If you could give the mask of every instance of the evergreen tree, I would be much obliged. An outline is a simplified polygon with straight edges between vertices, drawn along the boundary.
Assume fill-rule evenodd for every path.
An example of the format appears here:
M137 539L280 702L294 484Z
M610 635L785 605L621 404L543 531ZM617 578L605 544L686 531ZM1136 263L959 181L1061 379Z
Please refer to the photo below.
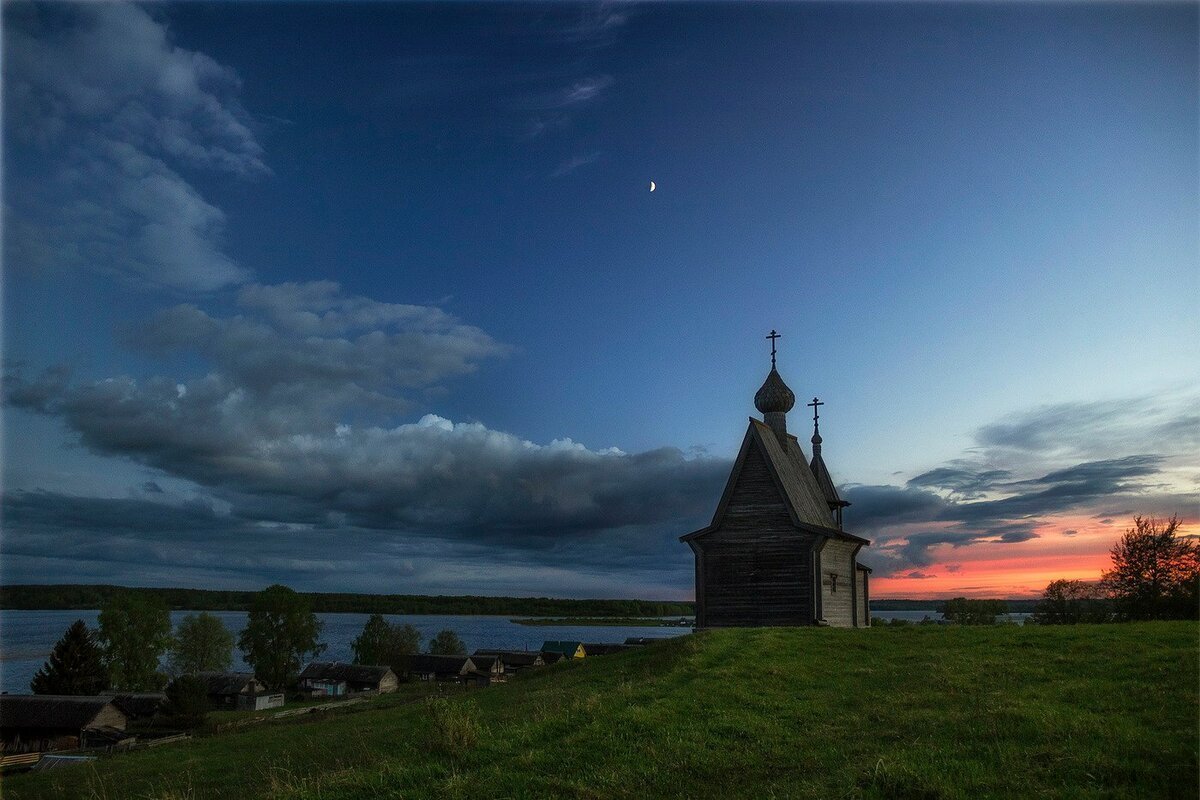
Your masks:
M437 655L462 655L466 653L466 646L453 630L446 629L438 633L430 642L429 653Z
M273 585L258 593L253 600L246 627L239 636L238 645L244 653L244 660L253 668L257 678L272 689L285 689L294 681L304 660L319 655L326 647L318 641L322 623L311 610L308 599L286 586Z
M108 687L108 676L104 666L103 653L92 633L82 620L78 620L67 629L55 646L49 659L37 672L31 682L30 689L35 694L68 695L95 695Z
M114 595L100 613L98 638L104 650L106 664L113 688L125 691L160 690L166 679L159 671L159 661L172 641L169 609L160 597L128 591Z
M234 637L220 619L206 612L186 616L179 623L169 657L169 665L172 675L181 675L207 671L224 671L231 667Z

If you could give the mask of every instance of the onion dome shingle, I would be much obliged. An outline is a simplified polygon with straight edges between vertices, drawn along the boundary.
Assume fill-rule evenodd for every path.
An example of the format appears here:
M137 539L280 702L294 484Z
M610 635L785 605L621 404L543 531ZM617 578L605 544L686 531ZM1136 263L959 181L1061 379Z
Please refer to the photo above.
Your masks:
M795 403L795 395L784 382L777 370L773 367L762 385L755 395L754 399L755 407L762 413L780 412L785 413L791 410Z

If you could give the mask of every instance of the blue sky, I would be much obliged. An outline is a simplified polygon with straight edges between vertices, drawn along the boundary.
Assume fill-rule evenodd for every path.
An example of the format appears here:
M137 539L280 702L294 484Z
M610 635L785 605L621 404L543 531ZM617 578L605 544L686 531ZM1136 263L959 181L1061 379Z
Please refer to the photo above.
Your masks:
M1194 5L992 4L608 4L596 5L214 4L83 6L5 5L5 500L4 581L47 582L114 576L127 583L251 586L281 579L303 588L687 596L691 557L674 539L710 515L769 361L764 333L780 329L780 370L800 397L822 396L826 460L858 506L881 575L927 574L1018 546L1058 559L1059 532L1120 512L1195 514L1198 377L1197 12ZM977 506L1027 493L1029 482L1090 464L1108 465L1106 491L998 517ZM918 478L946 468L1007 475L973 494ZM356 562L346 552L375 549L387 556ZM1102 525L1084 561L1104 549Z

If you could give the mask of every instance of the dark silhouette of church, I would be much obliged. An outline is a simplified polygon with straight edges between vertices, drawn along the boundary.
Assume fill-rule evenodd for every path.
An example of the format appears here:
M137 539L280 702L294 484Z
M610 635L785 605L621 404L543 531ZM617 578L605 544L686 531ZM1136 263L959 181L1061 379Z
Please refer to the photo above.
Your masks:
M812 459L807 460L796 437L787 433L786 418L796 399L777 371L775 341L780 336L772 330L772 363L770 372L753 400L763 419L752 418L711 524L679 538L690 546L695 557L697 627L830 625L844 627L869 626L869 569L856 561L859 551L871 542L843 531L843 509L850 504L840 498L822 456L817 398L807 405L813 408Z

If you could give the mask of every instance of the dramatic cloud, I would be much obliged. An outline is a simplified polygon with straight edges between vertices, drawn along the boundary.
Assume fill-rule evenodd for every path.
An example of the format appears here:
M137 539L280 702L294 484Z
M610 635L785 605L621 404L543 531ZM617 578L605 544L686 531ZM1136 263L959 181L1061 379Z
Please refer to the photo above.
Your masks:
M598 532L620 558L647 558L649 547L659 563L687 561L673 537L703 523L713 506L730 464L723 460L690 456L670 447L631 455L615 449L594 450L565 438L541 445L478 423L455 423L430 413L416 422L388 426L381 421L411 407L410 394L471 372L482 361L507 351L483 332L431 307L383 303L346 294L332 283L244 286L237 298L242 314L221 318L190 304L170 308L128 332L127 341L148 352L176 358L181 353L204 362L202 377L74 381L65 369L50 370L30 380L17 368L6 379L7 401L14 407L59 418L93 453L123 458L200 487L205 496L229 509L228 518L192 511L213 527L241 530L250 523L327 530L376 530L385 536L428 537L497 552L553 551L582 544ZM141 483L141 500L154 499L158 511L168 499L159 482ZM273 536L271 527L252 529Z
M216 171L249 178L269 173L246 112L237 100L240 85L235 73L203 54L174 46L165 27L136 5L100 3L44 6L30 4L5 8L6 121L16 166L9 178L18 189L7 209L6 261L9 265L28 268L87 267L153 285L201 292L246 280L250 275L222 251L225 213L207 201L178 171L182 168Z
M843 495L852 502L846 517L855 530L875 540L863 559L878 568L879 577L896 576L934 563L934 550L939 547L962 548L980 544L1016 544L1040 537L1038 530L1069 514L1091 516L1106 524L1134 513L1133 508L1164 514L1188 501L1181 485L1195 478L1193 431L1188 429L1198 403L1195 394L1180 393L1116 402L1065 404L1010 416L1006 421L981 427L972 455L923 472L901 486L846 486ZM1120 453L1122 448L1135 454L1058 463L1083 455ZM1116 501L1128 505L1124 511L1095 511ZM1061 533L1070 539L1079 533L1071 527ZM1153 447L1157 452L1137 452L1137 447Z

